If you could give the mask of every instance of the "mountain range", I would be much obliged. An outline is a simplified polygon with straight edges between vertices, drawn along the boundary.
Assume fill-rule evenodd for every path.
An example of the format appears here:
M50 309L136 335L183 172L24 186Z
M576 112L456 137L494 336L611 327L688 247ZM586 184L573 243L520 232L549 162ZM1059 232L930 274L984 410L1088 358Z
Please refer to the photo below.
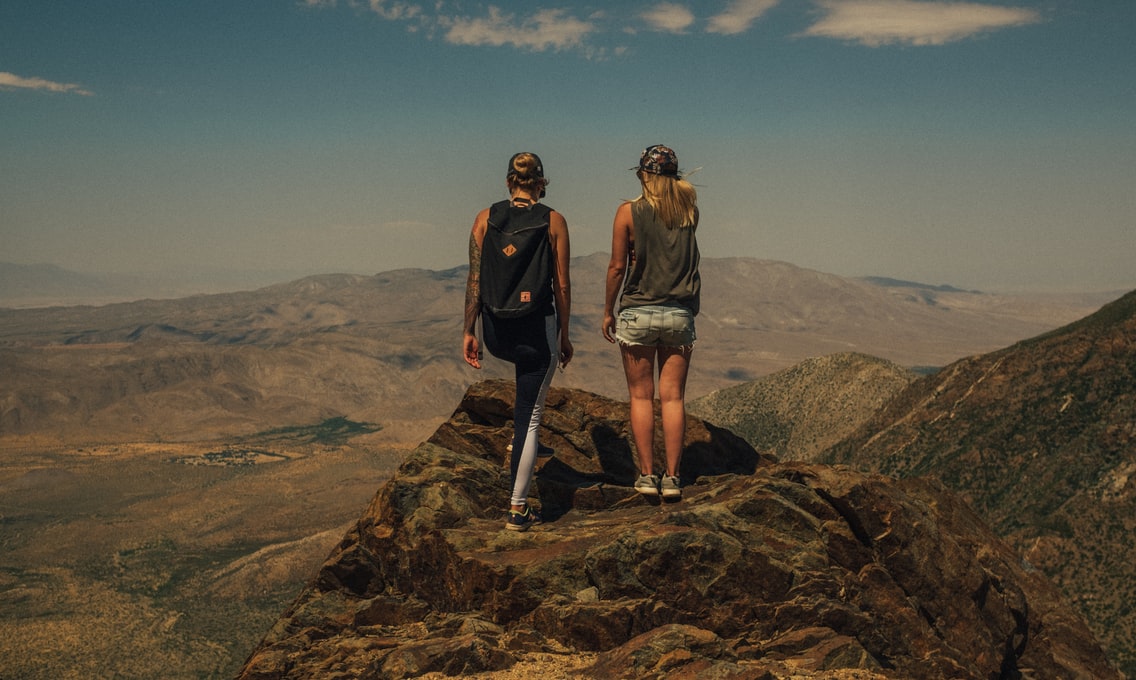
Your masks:
M475 381L509 377L498 361L478 373L464 366L458 352L464 267L445 271L403 270L370 276L323 275L250 291L100 305L0 310L0 555L0 665L28 678L91 677L113 673L131 677L228 677L357 518L378 485L426 438L437 436ZM691 410L708 419L712 400L733 411L730 427L786 461L836 459L839 445L898 397L955 366L1043 336L1093 312L1114 296L1008 296L905 282L842 278L771 261L729 259L704 261L705 298L690 386ZM622 400L625 390L616 351L598 336L606 255L573 259L575 359L554 384ZM1089 624L1121 664L1127 652L1090 616ZM764 399L762 421L747 423L745 402ZM1033 552L1029 564L1044 564L1043 551ZM1111 483L1125 490L1122 467ZM1014 548L1033 549L1006 534Z
M127 274L78 272L47 263L27 264L0 262L0 307L25 308L53 306L100 305L144 299L169 299L198 294L217 293L248 288L257 288L277 282L301 278L298 274L281 271L229 270L202 271L180 274L165 271Z
M34 433L64 441L184 441L245 434L339 415L384 425L384 440L412 446L439 424L473 380L508 376L507 366L492 360L481 374L468 369L460 358L460 327L465 268L442 271L400 270L371 276L322 275L250 291L103 305L0 310L0 369L6 377L0 396L0 435ZM805 359L851 350L909 367L940 366L964 356L996 349L1080 318L1110 299L1110 295L1017 297L847 279L776 262L740 259L707 260L703 264L705 300L698 322L699 342L688 389L695 396L784 369ZM556 383L611 396L626 394L617 351L599 336L607 257L599 254L573 260L573 339L577 355Z

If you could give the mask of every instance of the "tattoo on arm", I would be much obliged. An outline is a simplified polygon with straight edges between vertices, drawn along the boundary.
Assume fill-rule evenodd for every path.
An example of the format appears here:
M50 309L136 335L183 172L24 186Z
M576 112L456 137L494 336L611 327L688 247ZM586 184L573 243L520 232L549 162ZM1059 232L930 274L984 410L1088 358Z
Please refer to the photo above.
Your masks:
M469 244L469 269L466 288L464 322L465 331L471 334L474 333L476 322L480 312L480 275L481 249L477 243L475 235L471 233Z

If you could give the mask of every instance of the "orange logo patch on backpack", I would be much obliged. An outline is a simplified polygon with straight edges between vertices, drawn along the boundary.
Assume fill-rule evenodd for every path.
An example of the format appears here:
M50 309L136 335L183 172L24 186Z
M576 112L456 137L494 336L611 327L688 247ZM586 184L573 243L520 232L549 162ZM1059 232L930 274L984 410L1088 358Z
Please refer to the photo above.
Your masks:
M517 248L513 245L509 243L502 251L506 256L510 257L517 252Z
M520 291L520 302L524 303L531 302L531 291Z

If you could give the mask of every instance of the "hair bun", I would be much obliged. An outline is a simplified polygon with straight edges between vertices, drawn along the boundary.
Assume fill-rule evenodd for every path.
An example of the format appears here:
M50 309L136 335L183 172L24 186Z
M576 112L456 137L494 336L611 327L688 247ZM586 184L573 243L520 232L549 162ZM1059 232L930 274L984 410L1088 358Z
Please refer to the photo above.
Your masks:
M511 157L507 172L507 176L514 176L529 179L544 179L544 174L542 163L540 159L537 155L530 152L520 152Z

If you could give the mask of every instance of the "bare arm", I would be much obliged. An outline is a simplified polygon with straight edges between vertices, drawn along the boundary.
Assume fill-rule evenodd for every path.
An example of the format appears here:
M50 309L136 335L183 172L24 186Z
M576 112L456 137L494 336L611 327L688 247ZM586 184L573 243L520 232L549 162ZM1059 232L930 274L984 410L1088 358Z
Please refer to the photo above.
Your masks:
M559 336L560 338L559 359L562 366L567 365L573 356L574 350L569 338L569 330L571 311L570 252L570 241L566 221L563 216L553 210L550 214L550 225L549 236L552 247L554 260L553 279L553 291L560 324Z
M603 324L601 329L604 337L610 342L615 342L615 308L618 296L622 288L633 240L633 224L630 203L623 203L617 210L613 224L611 255L606 280Z
M483 210L476 218L469 238L469 269L466 288L463 327L463 356L466 362L475 368L480 368L480 348L476 333L476 325L481 309L480 284L480 269L482 253L482 246L487 223L488 210Z

